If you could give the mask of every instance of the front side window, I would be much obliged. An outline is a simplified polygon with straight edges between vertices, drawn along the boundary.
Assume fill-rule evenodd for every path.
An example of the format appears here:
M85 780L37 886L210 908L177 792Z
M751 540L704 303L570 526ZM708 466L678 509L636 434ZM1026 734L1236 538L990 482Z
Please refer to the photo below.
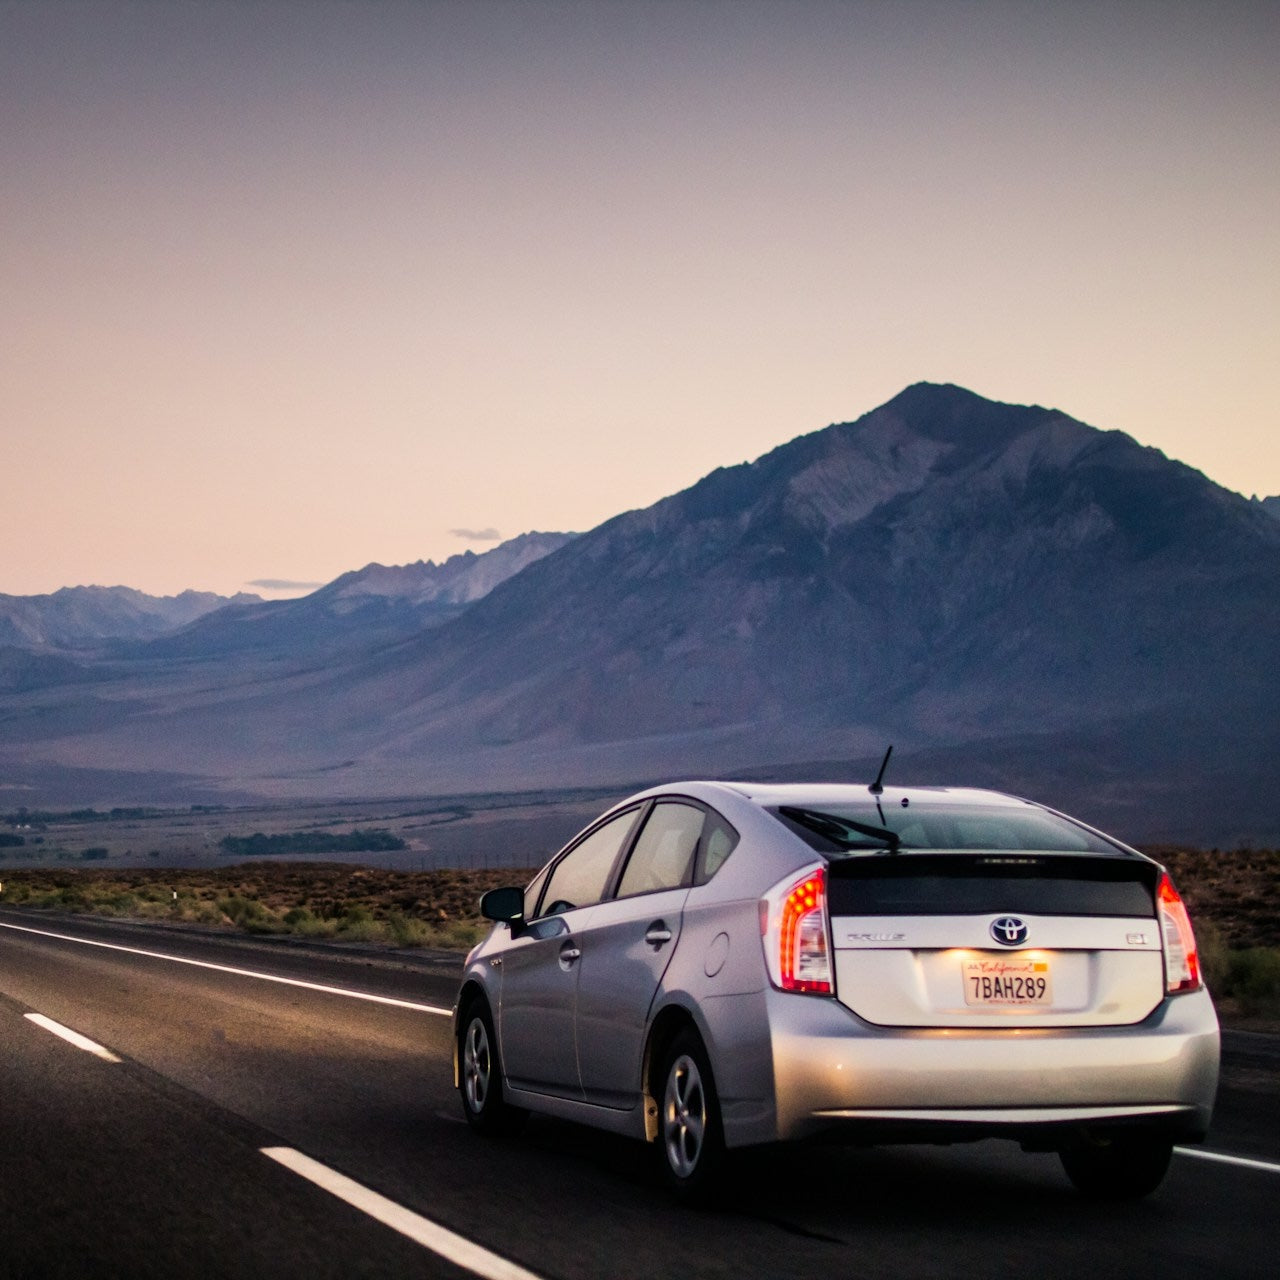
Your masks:
M541 892L549 873L549 867L544 867L535 877L525 890L524 897L524 919L529 920L533 919Z
M556 914L600 902L618 855L628 839L640 812L639 808L625 811L589 834L560 859L551 872L543 898L542 915Z
M693 862L705 820L704 811L691 805L673 801L659 801L653 808L637 840L618 889L617 896L622 897L687 886L692 882Z

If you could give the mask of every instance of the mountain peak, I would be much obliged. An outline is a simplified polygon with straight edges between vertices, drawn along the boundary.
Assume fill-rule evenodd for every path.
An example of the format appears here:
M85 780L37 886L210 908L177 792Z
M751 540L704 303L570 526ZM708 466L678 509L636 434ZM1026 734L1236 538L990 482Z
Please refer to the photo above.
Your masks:
M568 542L574 534L529 532L512 538L487 551L478 554L470 549L450 557L438 564L430 560L397 566L384 566L376 562L343 575L315 593L317 600L347 601L363 597L396 597L414 604L467 604L482 597L507 578Z

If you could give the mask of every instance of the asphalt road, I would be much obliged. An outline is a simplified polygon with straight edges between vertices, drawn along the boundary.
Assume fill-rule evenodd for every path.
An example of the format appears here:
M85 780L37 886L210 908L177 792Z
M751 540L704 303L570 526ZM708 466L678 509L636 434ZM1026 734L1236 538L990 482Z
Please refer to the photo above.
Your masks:
M641 1145L537 1117L515 1141L483 1141L464 1126L452 1086L449 1018L457 960L398 960L285 944L253 942L0 910L0 1276L487 1277L621 1280L626 1277L1069 1277L1273 1277L1280 1252L1280 1040L1228 1033L1223 1088L1209 1148L1275 1167L1230 1164L1179 1154L1161 1191L1137 1205L1099 1206L1075 1196L1053 1156L1025 1155L1006 1142L950 1148L786 1149L738 1157L729 1207L701 1213L670 1203ZM87 1037L106 1057L66 1041L31 1014ZM377 998L371 1001L295 983L335 987ZM335 1181L345 1199L308 1179Z

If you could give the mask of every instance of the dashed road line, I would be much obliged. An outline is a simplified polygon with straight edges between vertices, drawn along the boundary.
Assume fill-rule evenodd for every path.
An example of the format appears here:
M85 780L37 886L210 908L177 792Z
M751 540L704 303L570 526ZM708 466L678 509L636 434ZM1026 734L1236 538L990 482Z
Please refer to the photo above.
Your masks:
M25 1018L76 1047L111 1063L121 1063L121 1059L109 1050L75 1031L41 1014L30 1012L24 1015Z
M253 970L117 944L18 925L0 920L0 928L68 942L142 956L234 975L250 977L256 979L428 1014L449 1017L453 1010L438 1006L276 975Z
M541 1280L536 1274L369 1189L292 1148L286 1147L261 1148L263 1154L307 1180L450 1262L488 1280Z
M1280 1174L1280 1163L1195 1148L1175 1147L1175 1153L1203 1160Z

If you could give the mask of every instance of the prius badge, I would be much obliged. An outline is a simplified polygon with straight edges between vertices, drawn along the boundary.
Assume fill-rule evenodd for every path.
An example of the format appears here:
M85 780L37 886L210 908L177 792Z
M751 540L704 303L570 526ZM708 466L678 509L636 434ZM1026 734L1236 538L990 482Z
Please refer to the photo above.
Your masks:
M1016 946L1021 944L1026 940L1028 933L1028 926L1022 919L1012 916L1002 916L993 921L989 930L992 937L996 942L1006 946Z

